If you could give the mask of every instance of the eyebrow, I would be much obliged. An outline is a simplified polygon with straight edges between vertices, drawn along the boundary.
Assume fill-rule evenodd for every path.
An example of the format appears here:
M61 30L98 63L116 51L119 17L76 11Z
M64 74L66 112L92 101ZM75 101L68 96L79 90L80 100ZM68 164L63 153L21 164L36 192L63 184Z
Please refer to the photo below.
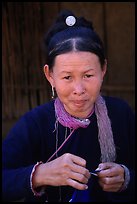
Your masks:
M91 71L95 70L92 68L89 69L83 72L85 73Z
M90 72L88 71L93 71L95 69L91 68L89 69L84 71L83 73ZM64 73L67 74L65 73L69 74L72 72L70 71L63 71L59 72L62 74Z
M68 71L62 71L59 73L64 74L70 74L72 72Z

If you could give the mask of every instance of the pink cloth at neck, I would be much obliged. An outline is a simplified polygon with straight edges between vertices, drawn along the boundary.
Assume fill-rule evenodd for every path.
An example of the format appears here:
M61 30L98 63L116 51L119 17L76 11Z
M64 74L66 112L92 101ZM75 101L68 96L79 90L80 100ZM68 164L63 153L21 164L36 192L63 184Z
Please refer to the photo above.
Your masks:
M64 106L58 97L57 99L56 97L55 102L55 110L57 119L63 126L68 127L71 129L76 129L80 127L85 128L90 124L90 120L88 118L86 119L82 119L76 118L72 116L65 110ZM94 111L93 109L91 113L89 116L91 116L91 115Z

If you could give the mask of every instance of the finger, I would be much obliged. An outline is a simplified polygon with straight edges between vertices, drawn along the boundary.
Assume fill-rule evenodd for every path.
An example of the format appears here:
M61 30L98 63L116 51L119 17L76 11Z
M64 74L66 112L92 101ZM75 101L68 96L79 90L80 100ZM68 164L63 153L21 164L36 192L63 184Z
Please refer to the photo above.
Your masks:
M100 179L99 180L103 183L108 185L112 185L111 184L113 185L116 184L120 184L124 182L124 179L120 176L117 176L113 177L104 177Z
M109 168L107 164L106 166L106 169L102 169L98 174L98 175L100 178L103 177L112 177L120 175L124 175L124 171L120 165L116 164L113 163L111 167L109 164Z
M83 175L89 179L91 175L90 174L89 170L85 168L86 166L86 160L80 157L75 155L71 155L71 157L73 164L71 167L71 170L75 172L79 173Z
M109 184L109 185L104 183L100 181L99 182L100 186L102 187L103 191L112 192L116 192L120 189L122 184L121 183L113 184Z
M74 163L73 164L71 168L72 171L76 173L78 173L82 175L88 179L92 176L91 175L89 171L89 170L82 166L78 165Z
M74 155L72 155L71 160L72 158L72 162L84 167L86 166L86 160L78 156Z
M105 169L100 171L99 173L98 171L98 176L99 178L108 177L116 176L117 174L117 172L113 171L110 167L109 169Z
M88 189L88 186L85 184L83 184L77 181L72 179L68 179L67 181L67 185L68 185L76 189L80 190L84 190Z
M101 163L99 164L97 169L95 170L104 170L112 167L116 164L112 162L103 162L105 163Z
M88 179L90 178L88 178L84 175L79 173L73 172L71 174L71 179L75 180L81 183L86 184L88 183Z

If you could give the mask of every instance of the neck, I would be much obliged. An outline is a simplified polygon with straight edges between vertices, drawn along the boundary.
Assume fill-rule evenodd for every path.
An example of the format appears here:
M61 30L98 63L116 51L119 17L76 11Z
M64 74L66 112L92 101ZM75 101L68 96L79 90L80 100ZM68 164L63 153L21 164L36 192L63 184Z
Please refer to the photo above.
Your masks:
M68 127L72 129L76 129L80 127L86 128L89 124L90 123L89 119L85 118L81 119L76 117L71 116L65 109L63 104L62 103L59 98L56 98L55 103L55 109L57 120L58 121L59 121L63 126Z
M65 111L73 117L81 119L85 119L90 117L94 111L94 106L95 105L91 106L90 113L89 111L87 112L77 112L73 113L69 112L65 105L63 104L62 104L64 107Z

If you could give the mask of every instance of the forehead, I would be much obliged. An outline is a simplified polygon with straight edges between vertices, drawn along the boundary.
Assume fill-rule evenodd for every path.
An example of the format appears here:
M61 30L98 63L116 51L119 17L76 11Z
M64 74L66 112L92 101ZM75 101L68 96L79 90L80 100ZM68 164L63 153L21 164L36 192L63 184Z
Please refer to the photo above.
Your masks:
M57 56L56 55L55 62L55 66L69 66L86 65L99 64L99 60L98 56L93 53L89 52L77 51L79 52L71 52L63 54L61 54Z

